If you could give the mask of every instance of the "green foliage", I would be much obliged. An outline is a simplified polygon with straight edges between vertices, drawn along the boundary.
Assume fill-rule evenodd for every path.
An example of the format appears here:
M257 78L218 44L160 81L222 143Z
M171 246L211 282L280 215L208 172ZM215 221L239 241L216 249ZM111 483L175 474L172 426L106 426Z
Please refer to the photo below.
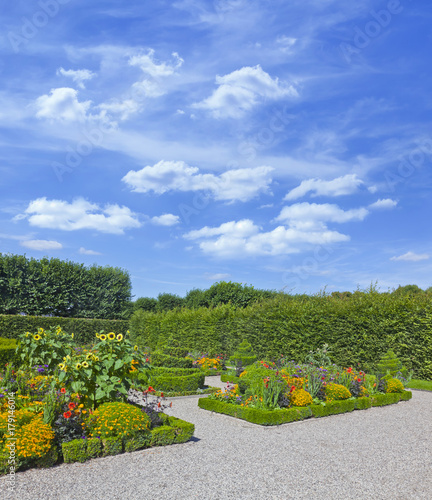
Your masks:
M325 386L325 395L327 400L332 401L345 400L351 397L350 391L344 386L340 384L331 383Z
M401 394L397 393L389 393L387 394L377 394L371 397L372 405L373 407L382 406L398 403L401 398Z
M390 350L382 357L377 366L378 372L380 375L385 376L389 374L393 377L399 372L406 376L408 371L403 366L400 360L396 357L395 353L391 350Z
M269 411L264 409L242 407L238 405L234 405L217 400L206 398L200 398L198 401L198 406L203 409L232 416L238 418L257 424L266 426L277 425L294 421L302 420L311 416L311 411L309 407L303 408L279 409Z
M174 294L167 293L163 293L158 295L157 304L157 311L166 311L173 310L177 308L181 308L184 304L184 299Z
M141 449L146 448L150 445L151 439L151 433L147 431L145 432L139 432L135 433L131 436L124 439L124 452L132 452Z
M355 409L358 410L362 410L366 409L371 408L372 404L372 401L370 397L360 397L355 400Z
M178 368L171 369L167 368L153 368L147 377L145 374L139 375L139 379L144 381L149 385L153 387L158 391L165 392L172 392L195 391L204 386L205 374L194 370L193 373L181 373Z
M330 352L328 344L324 344L322 348L319 348L314 351L310 351L306 356L304 362L312 365L316 367L320 367L329 366L332 362L329 356L329 352Z
M71 354L74 346L73 334L64 333L58 325L55 330L46 330L39 328L36 333L32 333L28 332L24 333L18 337L19 343L16 354L22 367L27 368L31 368L37 365L48 365L48 372L53 373L57 367L63 360L67 356Z
M86 440L80 439L76 439L62 444L62 449L63 459L65 463L81 462L85 462L88 458L87 453L87 445Z
M158 303L158 300L153 298L145 297L141 297L136 300L133 305L134 311L140 309L144 311L151 312L156 312Z
M312 416L317 418L326 416L331 415L349 412L354 410L356 406L355 400L342 400L338 401L327 402L325 405L316 404L318 405L311 405L310 407L312 414Z
M412 392L410 391L404 390L403 393L400 394L400 401L409 401L412 397Z
M0 338L0 367L3 367L6 363L15 364L18 360L16 353L17 343L15 339L10 339Z
M123 442L122 438L118 437L112 437L110 438L102 439L103 446L102 455L103 456L117 455L123 452Z
M25 313L29 315L44 315L66 317L78 317L112 319L127 319L129 315L129 306L131 299L131 284L129 274L124 270L118 268L94 266L88 268L80 264L53 258L45 258L38 260L19 255L0 254L0 314L16 314Z
M149 366L143 353L120 334L116 336L113 331L106 335L102 333L98 335L99 341L91 351L79 353L75 352L68 356L58 365L60 369L59 383L69 383L73 391L80 394L88 404L95 408L102 403L115 400L119 398L126 400L128 392L133 383L133 377L131 370L133 360L135 369L142 372L146 370Z
M172 334L185 349L203 352L233 354L241 339L246 339L252 346L254 353L261 359L268 358L279 359L281 354L288 359L304 359L307 354L320 348L326 343L332 347L332 361L340 366L360 366L366 373L375 371L381 355L391 348L408 370L413 370L416 377L425 380L432 380L432 305L429 294L402 295L380 294L373 287L366 292L357 291L348 299L341 299L325 295L315 296L291 296L280 294L271 299L258 301L245 308L234 308L231 303L212 308L186 309L155 314L137 311L131 319L130 330L135 342L143 347L156 349Z
M390 378L392 379L387 380L386 389L386 393L403 393L404 391L404 387L402 383L399 379L394 378Z
M102 455L102 443L100 439L96 438L90 438L86 439L86 446L87 444L86 450L87 458L90 458L89 459L98 457Z
M151 362L152 366L159 367L176 368L192 368L194 362L190 359L173 357L167 354L163 354L161 351L156 351L151 354Z
M407 384L406 388L421 390L432 391L432 381L426 381L415 379L411 379L409 383Z
M17 339L22 333L27 331L34 332L41 328L45 330L51 330L59 326L66 332L74 333L74 339L78 345L86 345L92 343L94 339L95 333L102 330L107 331L114 331L125 335L128 329L128 322L120 320L89 319L77 318L46 317L34 316L6 315L0 315L0 332L1 336L9 339Z
M231 357L229 361L236 366L240 365L242 367L246 367L253 364L256 360L256 357L253 352L251 344L247 340L243 340L239 345L237 349Z
M127 403L117 402L111 402L100 405L93 413L92 417L89 421L88 428L92 437L99 437L103 438L116 437L131 437L138 433L145 433L150 427L150 420L147 414L137 407Z

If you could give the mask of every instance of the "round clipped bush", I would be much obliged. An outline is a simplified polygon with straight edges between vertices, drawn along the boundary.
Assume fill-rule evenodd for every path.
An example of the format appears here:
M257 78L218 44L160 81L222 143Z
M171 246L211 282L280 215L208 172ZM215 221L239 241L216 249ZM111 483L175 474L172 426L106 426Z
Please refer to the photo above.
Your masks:
M302 389L297 389L292 392L291 391L290 398L291 404L294 406L298 406L303 407L312 404L313 400L313 399L310 393L305 390L301 388Z
M105 438L130 436L147 431L150 427L150 420L147 414L138 408L130 404L119 402L105 403L99 406L94 412L88 423L91 437L100 437Z
M344 385L331 383L325 387L325 391L326 401L343 400L347 399L351 397L351 393Z
M389 380L387 380L386 389L386 393L403 393L404 391L404 387L402 382L398 379L393 378Z

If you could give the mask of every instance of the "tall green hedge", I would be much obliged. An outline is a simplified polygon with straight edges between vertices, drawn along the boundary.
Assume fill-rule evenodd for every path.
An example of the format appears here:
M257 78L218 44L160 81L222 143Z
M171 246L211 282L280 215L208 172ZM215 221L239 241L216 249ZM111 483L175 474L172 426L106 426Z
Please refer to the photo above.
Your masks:
M371 290L367 292L356 292L350 298L344 299L324 295L311 297L279 296L242 309L235 309L228 304L211 309L181 310L156 313L137 311L130 320L131 337L141 346L153 349L160 348L171 334L183 346L189 350L207 351L213 354L223 352L229 355L234 353L236 347L244 338L249 342L258 357L277 358L282 355L301 362L309 351L318 349L325 343L329 344L332 354L332 361L343 366L361 367L366 370L375 370L379 360L389 349L393 350L405 367L414 370L415 377L432 380L432 305L428 295L413 295L397 296Z
M74 333L74 338L78 344L87 344L95 341L95 334L103 330L107 333L111 331L125 335L128 329L128 321L119 320L86 319L76 318L49 317L33 316L7 315L0 315L0 337L14 339L19 335L28 331L36 333L38 328L50 329L54 328L58 325L65 331L69 333Z

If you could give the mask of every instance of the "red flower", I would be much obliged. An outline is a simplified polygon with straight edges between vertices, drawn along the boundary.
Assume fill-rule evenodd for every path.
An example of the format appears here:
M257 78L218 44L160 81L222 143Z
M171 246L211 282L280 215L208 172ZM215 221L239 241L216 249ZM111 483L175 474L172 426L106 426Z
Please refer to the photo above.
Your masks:
M76 404L72 402L70 402L68 406L70 410L74 409L76 406Z
M170 404L170 407L172 407L172 401Z
M159 402L158 401L157 407L160 408L161 407L161 403Z
M294 391L295 390L295 386L293 385L290 390L290 393Z
M161 393L161 397L163 398L164 397L164 393L162 391Z
M361 382L363 380L360 378L358 378L358 382Z
M61 388L60 392L63 394L67 393L66 392L66 389L65 388Z
M70 411L66 411L68 412L63 413L64 418L68 419L69 418L73 415L72 414Z
M324 381L325 379L325 377L323 377L320 379Z
M347 372L350 373L352 372L352 368L351 367L347 369Z
M147 391L151 393L151 392L155 392L155 389L153 387L149 386L147 390Z
M146 362L149 362L149 358L146 358Z

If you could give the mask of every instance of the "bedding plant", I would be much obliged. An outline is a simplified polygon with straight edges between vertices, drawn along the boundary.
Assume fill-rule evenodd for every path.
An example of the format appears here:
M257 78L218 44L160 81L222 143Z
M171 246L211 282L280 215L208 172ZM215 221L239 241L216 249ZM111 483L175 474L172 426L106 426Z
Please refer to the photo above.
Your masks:
M10 469L11 443L16 442L14 470L32 467L48 467L62 461L68 462L143 448L151 445L151 429L166 427L171 432L170 439L159 438L161 445L176 442L176 435L172 427L167 426L167 417L163 412L167 406L163 397L155 397L153 387L146 387L136 404L130 401L130 390L136 382L136 375L150 369L147 355L121 334L99 332L96 336L94 345L83 347L75 345L73 338L58 327L50 332L39 328L36 334L25 333L19 339L17 352L20 365L16 367L9 364L0 370L0 473L8 473ZM183 423L190 427L181 439L187 440L193 432L193 424Z

